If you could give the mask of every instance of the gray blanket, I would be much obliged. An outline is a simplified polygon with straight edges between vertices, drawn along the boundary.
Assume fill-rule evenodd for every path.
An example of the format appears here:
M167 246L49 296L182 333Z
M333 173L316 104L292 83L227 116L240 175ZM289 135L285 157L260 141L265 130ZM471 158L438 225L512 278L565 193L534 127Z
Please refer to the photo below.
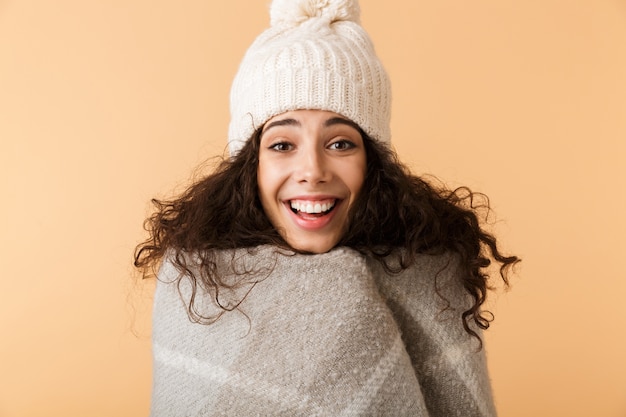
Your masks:
M221 304L236 303L247 294L240 306L209 325L191 322L187 310L190 291L189 279L182 277L180 288L174 283L180 274L166 259L161 269L154 302L153 321L153 346L154 364L151 415L155 417L182 416L495 416L483 350L478 352L478 343L463 330L460 318L469 301L458 281L452 256L422 256L414 266L397 275L387 274L379 263L344 247L319 255L282 255L270 247L260 247L253 256L241 249L234 254L222 254L220 269L226 277L234 271L255 270L238 289L220 293ZM201 290L195 302L199 314L210 315L221 311L215 304L213 294Z

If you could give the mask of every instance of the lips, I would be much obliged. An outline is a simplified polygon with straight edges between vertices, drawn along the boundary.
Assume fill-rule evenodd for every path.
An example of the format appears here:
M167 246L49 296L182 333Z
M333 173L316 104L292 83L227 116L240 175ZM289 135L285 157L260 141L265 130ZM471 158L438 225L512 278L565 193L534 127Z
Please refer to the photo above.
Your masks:
M321 229L328 225L335 216L336 209L340 204L342 200L332 197L320 197L316 198L297 198L285 201L284 205L288 212L293 222L302 229L309 231L316 231Z

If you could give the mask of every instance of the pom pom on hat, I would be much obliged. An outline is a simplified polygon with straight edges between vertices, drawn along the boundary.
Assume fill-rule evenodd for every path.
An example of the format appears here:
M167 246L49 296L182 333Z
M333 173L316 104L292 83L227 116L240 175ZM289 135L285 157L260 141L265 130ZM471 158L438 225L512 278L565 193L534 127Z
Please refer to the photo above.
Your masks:
M270 21L272 26L281 24L292 25L297 25L311 18L324 18L331 22L340 21L352 21L358 23L360 15L360 9L357 0L274 0L270 7Z
M231 118L228 135L231 156L236 155L256 130L263 126L270 118L287 111L303 109L330 111L341 115L356 123L369 137L383 143L390 142L390 116L391 90L388 76L376 54L369 36L359 23L360 9L357 0L273 0L270 9L271 26L257 37L244 56L231 88L230 101Z

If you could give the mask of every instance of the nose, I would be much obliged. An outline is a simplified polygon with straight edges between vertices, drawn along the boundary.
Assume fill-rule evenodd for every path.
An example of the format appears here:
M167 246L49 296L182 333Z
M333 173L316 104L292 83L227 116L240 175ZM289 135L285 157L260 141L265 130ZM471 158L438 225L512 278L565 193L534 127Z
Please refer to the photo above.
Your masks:
M324 150L314 146L313 146L300 149L299 156L296 161L295 178L298 182L304 182L314 184L326 182L329 180L330 174L327 165Z

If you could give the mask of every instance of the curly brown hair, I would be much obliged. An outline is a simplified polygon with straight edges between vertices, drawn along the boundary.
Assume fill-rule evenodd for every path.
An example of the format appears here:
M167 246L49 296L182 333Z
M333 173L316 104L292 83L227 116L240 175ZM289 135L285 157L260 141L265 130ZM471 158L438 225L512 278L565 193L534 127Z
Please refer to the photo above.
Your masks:
M442 186L438 187L413 174L400 162L392 149L370 138L361 130L366 152L367 170L363 187L351 209L348 228L338 245L350 247L381 262L388 272L398 272L387 259L401 247L400 270L409 267L419 254L441 254L449 252L458 254L464 287L473 300L473 305L462 313L463 326L468 333L480 339L472 324L486 330L493 316L481 309L488 291L489 268L493 261L500 265L499 274L505 285L509 285L508 274L511 267L520 260L515 256L505 256L500 251L495 237L483 228L480 212L489 213L489 200L482 194L473 192L465 186L451 191ZM219 317L203 317L193 306L198 286L213 290L214 298L224 311L234 309L238 305L221 305L218 292L233 285L223 281L216 266L215 250L249 248L267 244L292 250L272 225L263 210L258 194L257 173L261 129L258 129L235 157L223 159L213 172L192 184L179 198L171 200L152 200L157 210L144 222L150 238L137 246L133 264L147 275L153 272L167 253L176 267L190 278L192 295L187 307L191 318L197 321L210 323ZM189 252L195 254L192 262L188 257Z

